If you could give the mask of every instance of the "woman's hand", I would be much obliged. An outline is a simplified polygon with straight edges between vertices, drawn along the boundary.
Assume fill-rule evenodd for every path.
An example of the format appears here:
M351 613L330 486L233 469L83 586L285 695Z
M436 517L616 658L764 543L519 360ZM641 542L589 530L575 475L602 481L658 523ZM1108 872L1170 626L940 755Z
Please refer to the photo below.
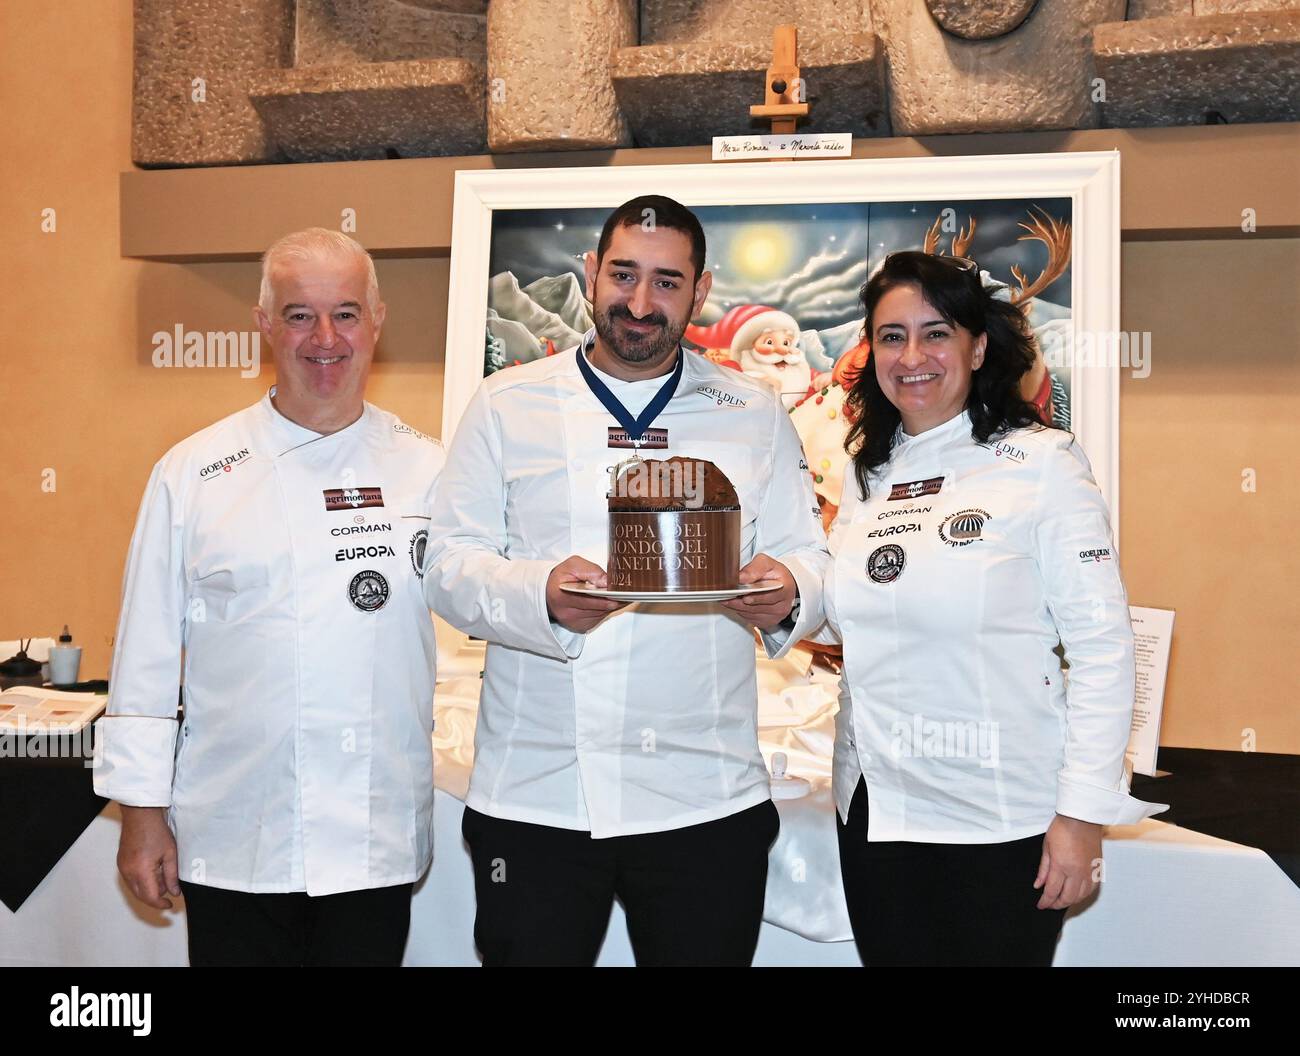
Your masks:
M1036 908L1043 909L1063 909L1082 901L1092 895L1096 888L1102 856L1102 826L1056 814L1045 835L1039 870L1033 885L1035 889L1044 889Z

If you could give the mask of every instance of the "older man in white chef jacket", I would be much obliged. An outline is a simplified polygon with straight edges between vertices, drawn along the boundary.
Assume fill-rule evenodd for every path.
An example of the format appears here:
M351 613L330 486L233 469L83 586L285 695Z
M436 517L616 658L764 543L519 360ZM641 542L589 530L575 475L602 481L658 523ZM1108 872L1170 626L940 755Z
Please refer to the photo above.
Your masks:
M411 887L430 865L432 837L432 721L436 639L420 582L434 488L445 457L439 444L364 400L364 388L385 314L370 257L358 243L337 232L315 228L284 237L266 252L256 320L275 357L276 384L263 399L178 443L154 467L141 507L128 559L107 714L98 727L103 754L93 782L98 793L123 805L118 867L134 895L155 908L171 908L170 897L184 892L192 965L399 964L408 934ZM176 720L183 655L184 711Z
M585 274L597 324L580 345L552 357L497 372L482 384L457 427L434 508L425 589L431 607L451 623L489 642L463 831L473 856L477 896L476 941L486 964L591 964L597 956L615 897L623 902L638 964L748 964L753 958L763 909L768 852L779 825L757 736L755 625L774 656L812 629L798 611L820 612L820 576L828 555L799 440L774 389L680 348L679 339L710 291L703 232L693 213L666 197L647 196L625 203L607 219L597 252L588 255ZM718 604L633 605L563 592L562 584L606 587L609 469L630 455L631 436L656 460L677 455L715 462L735 486L741 502L743 582L774 580L780 589Z

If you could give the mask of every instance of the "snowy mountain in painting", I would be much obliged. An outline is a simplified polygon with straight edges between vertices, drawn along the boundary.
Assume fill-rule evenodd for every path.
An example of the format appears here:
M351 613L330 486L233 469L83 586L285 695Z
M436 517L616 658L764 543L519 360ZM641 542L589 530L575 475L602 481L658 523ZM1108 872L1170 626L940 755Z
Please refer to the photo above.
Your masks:
M488 295L489 331L507 342L506 362L510 363L517 358L522 362L537 358L544 348L543 339L550 339L557 349L569 348L577 344L586 328L577 329L562 315L538 302L529 292L521 289L514 274L506 270L490 278ZM521 356L516 353L507 334L512 328L499 328L493 325L492 312L498 320L516 323L534 338L534 352ZM539 288L552 303L569 312L575 324L582 322L564 292L557 289L564 276L551 281L553 285ZM529 287L538 287L539 280Z
M579 334L585 333L592 325L589 305L584 296L577 276L570 271L560 275L542 277L524 287L522 292L528 295L539 307L560 317L569 328Z

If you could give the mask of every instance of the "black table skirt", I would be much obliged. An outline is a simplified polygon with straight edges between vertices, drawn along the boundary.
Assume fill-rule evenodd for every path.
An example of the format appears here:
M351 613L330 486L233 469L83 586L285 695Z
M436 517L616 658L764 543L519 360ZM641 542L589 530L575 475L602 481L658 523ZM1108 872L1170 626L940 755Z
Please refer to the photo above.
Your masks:
M93 793L93 771L83 757L55 757L53 745L59 737L24 737L23 754L0 759L0 901L15 913L109 801ZM73 737L79 747L82 738Z
M1264 851L1300 886L1300 755L1160 747L1157 759L1157 768L1171 772L1161 779L1134 774L1131 791L1139 799L1170 804L1170 811L1154 816L1159 820Z

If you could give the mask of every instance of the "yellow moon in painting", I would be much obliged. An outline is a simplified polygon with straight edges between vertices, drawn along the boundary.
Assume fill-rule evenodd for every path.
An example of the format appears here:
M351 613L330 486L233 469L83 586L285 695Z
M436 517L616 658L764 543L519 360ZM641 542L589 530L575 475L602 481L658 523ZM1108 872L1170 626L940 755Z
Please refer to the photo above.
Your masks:
M733 243L731 256L733 265L741 277L752 280L767 280L786 273L791 256L791 247L784 231L776 225L762 224L746 227Z

